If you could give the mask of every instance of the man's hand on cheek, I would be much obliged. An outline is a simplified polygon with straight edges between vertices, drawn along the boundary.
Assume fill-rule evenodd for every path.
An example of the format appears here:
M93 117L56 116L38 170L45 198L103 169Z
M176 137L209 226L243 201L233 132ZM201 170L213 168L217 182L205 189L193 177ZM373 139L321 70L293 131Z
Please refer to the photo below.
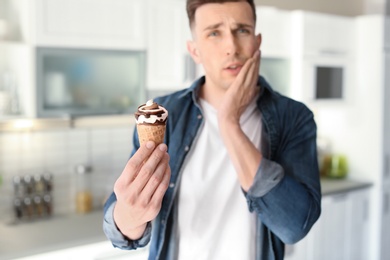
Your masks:
M256 88L258 78L260 63L260 52L261 51L257 50L252 57L247 60L239 73L225 94L224 98L221 104L218 114L218 118L220 123L227 122L235 123L239 123L240 117L254 97L259 90L260 89Z

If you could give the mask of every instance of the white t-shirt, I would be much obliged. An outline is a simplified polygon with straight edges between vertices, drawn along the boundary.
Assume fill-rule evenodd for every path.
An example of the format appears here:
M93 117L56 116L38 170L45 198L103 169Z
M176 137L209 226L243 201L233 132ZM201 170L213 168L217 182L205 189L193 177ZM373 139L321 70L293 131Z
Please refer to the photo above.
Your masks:
M200 100L204 118L204 123L194 147L189 153L183 168L180 186L178 216L179 241L178 260L185 260L234 260L241 259L246 260L255 259L255 248L256 218L255 214L249 212L246 199L241 189L235 169L230 159L220 134L217 119L217 111L204 100ZM243 130L250 140L260 149L261 127L261 115L254 100L241 117L240 122Z

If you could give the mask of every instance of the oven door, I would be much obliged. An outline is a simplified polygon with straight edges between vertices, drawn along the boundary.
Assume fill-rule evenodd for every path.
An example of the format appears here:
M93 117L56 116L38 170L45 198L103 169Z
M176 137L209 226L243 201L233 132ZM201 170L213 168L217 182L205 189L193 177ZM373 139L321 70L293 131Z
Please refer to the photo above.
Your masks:
M352 62L348 59L343 57L323 57L319 56L315 57L306 58L304 62L303 80L304 89L303 94L305 100L312 101L346 101L349 97L349 88L351 81Z

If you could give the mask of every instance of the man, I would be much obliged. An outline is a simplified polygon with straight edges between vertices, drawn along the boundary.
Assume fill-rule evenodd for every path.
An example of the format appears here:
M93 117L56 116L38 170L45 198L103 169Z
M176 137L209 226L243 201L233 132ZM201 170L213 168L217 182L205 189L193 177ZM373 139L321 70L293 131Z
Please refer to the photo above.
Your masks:
M150 259L259 259L263 260L284 259L284 243L295 243L306 235L320 215L320 188L316 149L316 126L311 112L303 105L274 92L265 80L259 76L261 35L255 35L255 8L252 0L226 1L187 0L187 8L193 39L187 43L188 50L195 62L203 65L206 74L189 88L155 100L169 111L165 142L157 147L151 141L140 147L136 132L134 136L134 151L125 168L115 184L113 193L105 205L104 231L114 246L124 249L133 249L150 244Z

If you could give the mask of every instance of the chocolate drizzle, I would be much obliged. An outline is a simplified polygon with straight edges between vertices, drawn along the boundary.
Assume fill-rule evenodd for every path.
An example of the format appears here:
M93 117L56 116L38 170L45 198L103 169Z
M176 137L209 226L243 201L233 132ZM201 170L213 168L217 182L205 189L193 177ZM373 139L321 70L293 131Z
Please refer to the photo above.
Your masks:
M157 103L153 102L152 104L148 106L145 104L139 106L137 112L135 113L135 117L138 122L138 118L142 115L146 118L150 118L153 114L154 115L162 119L156 119L156 122L152 124L165 124L167 118L162 118L163 114L167 112L166 111L160 107ZM142 124L151 124L150 123L143 123L139 123Z

